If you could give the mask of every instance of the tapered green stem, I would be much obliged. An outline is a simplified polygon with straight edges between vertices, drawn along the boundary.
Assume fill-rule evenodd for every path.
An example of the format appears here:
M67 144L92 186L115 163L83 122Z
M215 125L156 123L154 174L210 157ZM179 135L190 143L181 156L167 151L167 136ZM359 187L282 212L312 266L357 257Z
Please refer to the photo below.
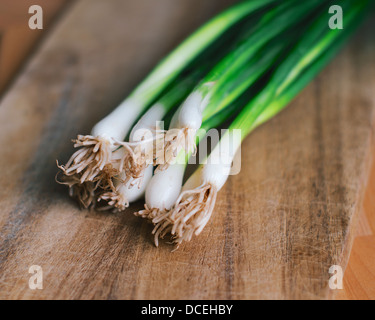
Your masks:
M265 6L277 0L253 0L251 1L244 1L228 9L211 20L200 28L184 41L180 45L158 64L152 72L148 76L133 92L128 98L141 102L145 109L157 96L161 94L164 89L197 57L207 48L212 44L227 30L247 16Z
M356 27L364 9L368 1L343 0L341 3L344 9L347 13L345 17L345 31L341 30L332 30L328 28L326 17L324 12L319 20L314 23L300 42L296 46L277 69L268 83L260 92L241 112L231 125L229 129L241 129L243 139L251 132L258 117L271 105L276 109L280 109L283 107L274 107L275 101L273 101L274 97L280 97L284 99L278 102L282 106L281 101L288 101L285 92L290 92L288 97L299 92L306 83L295 84L294 89L286 90L289 86L306 72L307 68L313 64L329 47L338 47L343 35ZM308 78L311 80L315 74L311 70L312 76L301 78L306 82Z

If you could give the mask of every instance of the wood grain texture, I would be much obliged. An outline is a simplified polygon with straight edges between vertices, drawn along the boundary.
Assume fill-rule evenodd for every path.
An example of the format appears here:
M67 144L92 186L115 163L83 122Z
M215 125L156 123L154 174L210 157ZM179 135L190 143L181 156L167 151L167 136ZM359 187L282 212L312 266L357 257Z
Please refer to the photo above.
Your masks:
M348 264L344 277L343 290L338 290L336 297L336 299L345 300L349 299L354 300L375 300L375 276L374 272L375 258L375 183L375 159L373 159L371 173L369 177L369 181L366 189L363 204L363 209L360 213L358 224L355 234L356 234L350 256Z
M375 274L374 270L375 260L375 236L360 236L355 238L348 266L345 273L343 285L343 290L338 291L337 294L336 299L345 300L375 300Z
M28 21L31 15L27 12L30 6L36 4L34 0L2 0L0 3L0 34L2 35L0 38L0 93L1 93L19 68L22 63L31 51L38 39L40 39L44 31L49 28L53 19L57 14L70 0L39 0L37 4L41 6L43 10L43 30L31 30L28 25Z
M370 161L375 82L373 24L369 24L329 66L284 112L254 132L243 144L241 174L231 177L219 195L214 216L202 234L173 253L165 242L157 249L153 246L150 225L131 215L143 205L138 203L122 214L108 214L78 210L76 204L67 197L66 189L54 183L55 159L67 160L73 149L69 141L78 133L88 133L93 124L117 105L144 76L158 60L192 30L232 1L183 1L159 0L157 6L146 0L78 1L34 56L23 73L2 100L0 106L1 185L0 244L0 297L7 299L156 299L161 298L172 299L327 298L332 295L328 288L329 268L332 264L346 265L351 245L356 216L361 207ZM28 288L28 268L34 264L42 266L44 273L44 289L33 291Z

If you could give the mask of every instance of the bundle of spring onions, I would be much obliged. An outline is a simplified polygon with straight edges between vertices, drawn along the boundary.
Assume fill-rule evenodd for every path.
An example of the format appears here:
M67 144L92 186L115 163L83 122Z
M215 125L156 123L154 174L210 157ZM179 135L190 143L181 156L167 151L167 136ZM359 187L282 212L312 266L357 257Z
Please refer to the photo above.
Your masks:
M312 0L306 1L248 0L239 3L214 18L187 39L159 64L122 104L93 128L91 135L77 137L74 146L78 149L65 165L58 165L61 171L60 182L69 186L71 196L76 197L83 207L93 207L99 202L104 204L100 208L122 211L145 195L145 209L134 214L152 222L155 226L153 230L155 244L169 232L177 247L184 241L189 241L201 232L211 218L218 193L230 175L232 161L243 140L257 127L281 111L324 67L336 54L361 21L371 5L370 0L343 0L339 3L343 8L345 25L344 29L331 30L328 26L328 10L330 3L325 0ZM206 159L183 185L183 180L188 161L209 129L217 127L229 122L228 129ZM163 126L163 119L170 123L167 131ZM223 48L219 54L217 48ZM237 132L242 132L239 139Z

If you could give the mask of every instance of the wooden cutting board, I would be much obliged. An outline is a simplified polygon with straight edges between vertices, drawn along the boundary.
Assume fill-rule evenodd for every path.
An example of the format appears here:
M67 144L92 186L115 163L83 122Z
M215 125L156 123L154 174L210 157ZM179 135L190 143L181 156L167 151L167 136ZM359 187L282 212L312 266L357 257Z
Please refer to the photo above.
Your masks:
M134 204L126 213L116 214L82 211L68 198L66 188L55 183L55 159L66 161L73 150L70 141L78 133L88 133L93 124L115 107L164 55L189 33L232 1L160 0L155 4L145 0L112 1L87 0L76 2L35 53L21 75L0 102L0 145L2 149L0 160L0 297L4 299L91 299L170 299L329 298L335 293L328 288L329 266L338 265L345 269L351 246L353 233L369 171L374 106L375 64L375 48L372 33L374 23L368 23L346 48L304 92L283 112L246 139L242 149L242 169L239 175L231 177L219 195L214 216L201 235L175 252L165 242L155 249L150 233L153 227L131 214L142 207L142 203ZM43 270L43 290L29 290L30 265L40 265Z

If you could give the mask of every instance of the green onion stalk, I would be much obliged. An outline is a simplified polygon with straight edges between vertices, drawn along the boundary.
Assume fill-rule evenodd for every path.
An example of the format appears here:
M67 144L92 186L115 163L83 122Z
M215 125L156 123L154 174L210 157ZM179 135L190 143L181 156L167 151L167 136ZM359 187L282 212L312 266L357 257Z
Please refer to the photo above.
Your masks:
M246 18L278 0L253 0L240 2L213 18L190 36L156 66L153 70L116 109L94 126L90 135L79 135L74 141L74 147L79 149L71 157L65 165L59 167L65 176L61 181L70 187L71 194L85 199L80 202L84 207L89 203L98 181L103 182L102 176L106 176L119 161L118 157L127 157L126 153L120 154L130 150L126 146L116 153L119 147L131 130L135 122L154 102L158 100L180 75L209 48L221 39L224 33ZM169 105L164 103L165 109L152 113L155 117L168 111Z
M188 145L189 141L184 135L180 135L180 129L169 130L165 136L159 131L160 134L153 135L149 130L150 126L143 120L147 118L150 125L158 119L152 115L159 115L152 111L160 104L156 104L145 114L133 129L129 140L141 142L137 144L136 151L126 150L125 165L120 167L120 173L109 189L98 197L99 200L105 200L109 205L104 208L108 209L125 210L131 202L140 199L146 191L146 211L144 215L153 216L158 212L165 212L176 199L182 186L182 179L186 164L186 157L194 152L194 149L182 147L178 149L171 148L176 141L182 146L180 139ZM275 63L287 49L297 33L289 29L298 22L311 14L311 10L321 4L321 0L310 1L308 5L301 5L296 1L292 1L277 7L261 19L260 26L255 27L256 32L246 31L246 35L242 35L236 48L213 68L200 83L208 83L216 76L219 85L214 87L212 99L208 105L217 104L217 108L210 108L206 112L207 117L206 122L215 117L229 106L248 89L254 85ZM160 197L153 201L152 193L146 190L152 190L152 186L160 184L162 180L171 181L171 176L175 177L173 183L169 183L163 188L171 190L167 201ZM185 114L189 121L193 118L189 108L182 108L174 114L180 115L190 111ZM185 102L184 107L196 99L194 89ZM274 30L278 30L267 37L263 36L261 31ZM152 179L151 163L159 167ZM177 159L178 163L163 174L159 172L166 170ZM276 28L282 21L288 21L283 28ZM138 132L138 138L134 140L134 131ZM120 145L129 147L129 143L120 143ZM132 190L132 186L137 183L138 188ZM233 60L237 61L232 65L228 62ZM192 136L195 140L196 129ZM266 23L272 23L265 29ZM219 74L225 75L219 78ZM168 141L165 147L164 141ZM154 163L150 161L153 157ZM148 136L144 132L149 132Z
M179 81L145 113L133 128L130 134L130 142L119 142L115 144L121 147L113 153L111 166L106 165L113 170L107 175L108 170L101 170L106 175L104 180L101 175L97 175L96 179L102 181L107 188L103 188L103 183L100 190L107 189L96 198L100 201L104 200L109 204L102 209L115 209L121 211L126 209L130 203L142 197L152 175L152 165L158 165L158 171L166 170L176 159L175 153L178 154L178 162L185 163L182 150L165 152L164 142L170 138L164 131L154 125L160 119L169 111L184 97L191 92L198 79L208 68L209 64L200 62L195 71L187 79ZM220 90L216 90L216 95L223 97L228 96L231 91L236 91L220 105L220 110L211 109L211 116L206 122L215 117L228 106L248 88L254 84L265 72L269 70L288 47L291 41L284 36L269 42L267 47L261 47L249 62L243 65L242 69L237 71L237 77L230 76L225 85L219 86ZM164 176L173 175L181 177L171 169ZM149 203L149 208L160 210L164 210L167 208L156 208L150 205L151 201L145 201ZM180 167L179 171L183 171L184 166L175 165L174 169ZM191 154L193 150L187 150L185 154ZM175 187L174 192L178 194L179 190ZM116 178L110 180L110 175ZM150 184L154 184L155 177ZM160 172L157 177L162 177ZM170 196L168 203L172 201ZM134 185L138 186L133 190ZM181 180L180 189L182 184Z
M155 225L153 232L156 238L162 237L170 233L177 248L184 241L190 241L194 235L199 235L210 219L213 212L218 192L226 182L231 171L230 164L242 142L255 128L269 119L285 108L292 99L314 78L335 55L358 25L362 19L368 7L369 1L343 0L341 4L345 13L345 30L332 30L327 27L327 19L325 10L311 26L304 35L276 69L267 83L259 93L245 106L234 120L206 160L190 177L184 185L178 198L170 210L152 221ZM236 131L241 130L242 136L236 139Z

